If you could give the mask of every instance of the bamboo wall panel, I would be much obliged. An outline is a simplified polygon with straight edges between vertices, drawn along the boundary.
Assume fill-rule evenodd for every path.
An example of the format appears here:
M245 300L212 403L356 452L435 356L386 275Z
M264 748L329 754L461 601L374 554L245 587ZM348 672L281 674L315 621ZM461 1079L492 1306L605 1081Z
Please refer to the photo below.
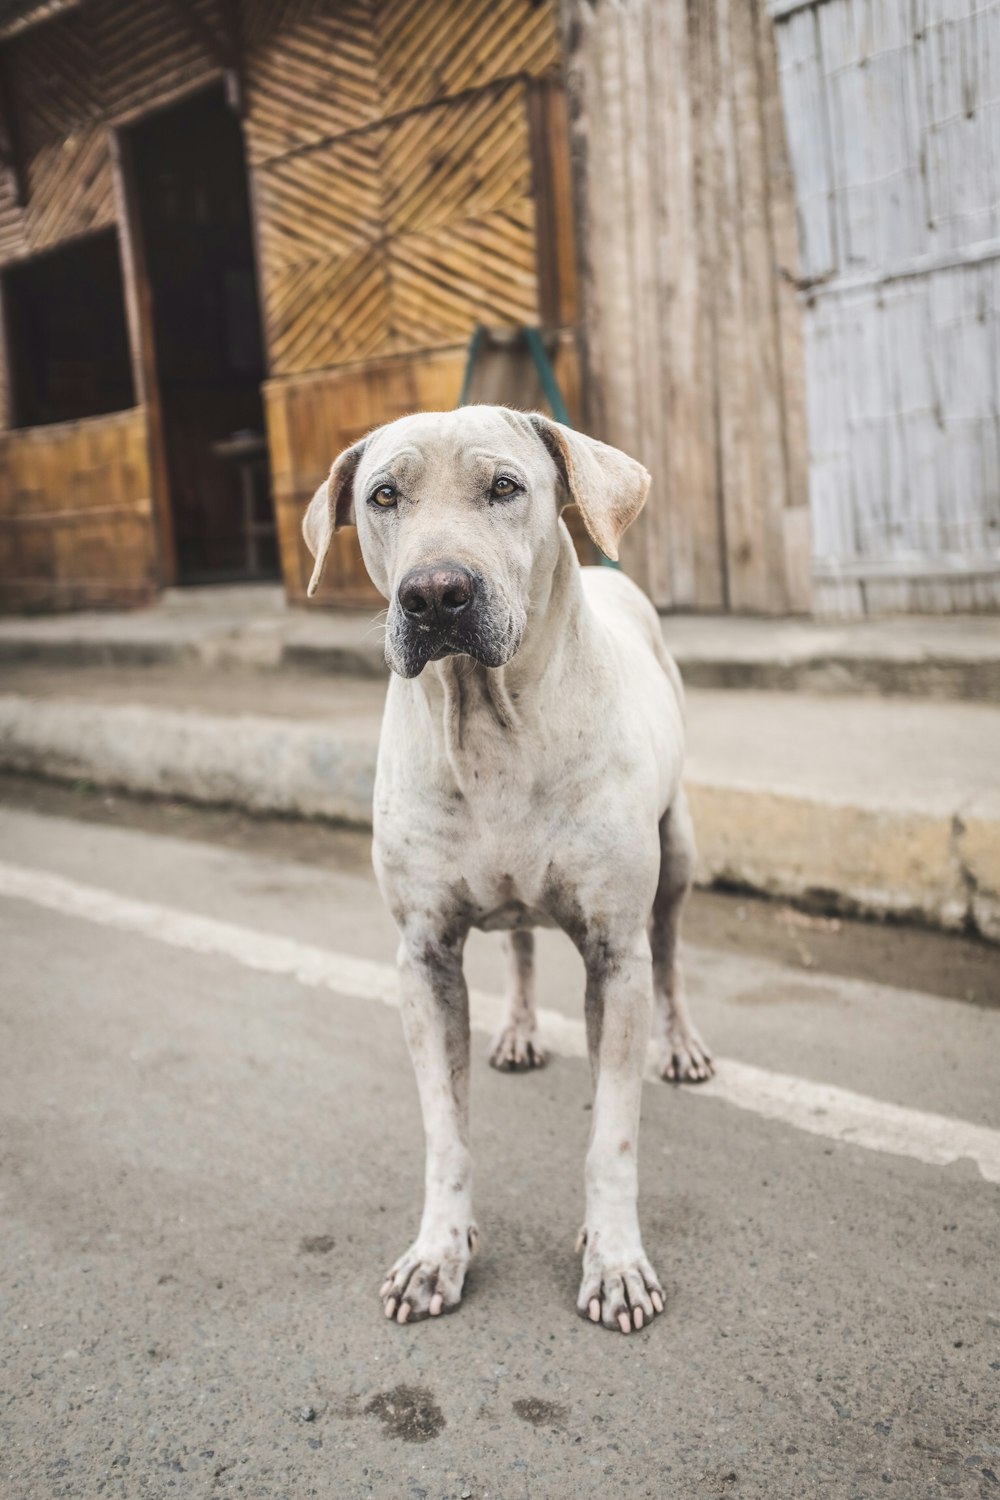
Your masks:
M31 160L28 175L30 195L25 212L28 241L32 251L41 251L55 246L71 237L114 225L116 214L107 129L99 124L62 141L52 142L41 147Z
M540 321L539 259L528 91L524 81L500 85L261 163L255 173L266 327L272 375L283 376L419 348L444 347L468 338L478 323L518 325Z
M385 113L394 114L513 75L539 76L560 68L561 60L555 5L534 0L495 0L491 5L471 0L376 0L379 56L379 77Z
M0 40L5 41L43 20L51 19L78 6L82 0L35 0L35 3L25 3L16 8L15 13L0 23Z
M522 83L497 89L485 89L464 99L409 114L388 127L384 148L386 230L390 236L434 228L458 219L479 218L513 201L529 197L533 188L527 108Z
M431 347L469 337L478 323L490 325L535 324L539 318L537 270L533 202L527 198L481 220L461 220L426 233L401 236L391 241L389 252L394 336L398 347Z
M251 159L257 163L365 126L381 118L373 6L353 0L339 5L301 4L286 7L277 0L257 0L249 8L243 27L247 44L247 134Z
M68 13L55 24L45 25L26 33L8 48L8 71L23 148L29 157L42 145L63 140L101 118L104 111L99 62L92 13L82 10Z
M177 11L168 0L131 0L124 6L117 0L87 0L83 13L93 26L94 43L99 59L99 78L102 110L107 117L131 115L179 92L210 81L219 71L218 61L207 49L199 33L180 24ZM220 0L183 0L205 25L219 35L225 25L225 8Z
M16 202L13 181L9 173L0 172L0 265L25 255L29 249L24 211Z
M68 239L114 224L115 214L109 141L105 122L142 109L219 75L219 66L197 34L181 26L168 0L133 0L125 7L112 0L88 0L87 5L15 37L6 47L13 108L25 161L29 200L24 207L15 206L6 173L0 188L0 263L52 248ZM221 0L194 0L193 12L218 31L223 13Z
M166 98L179 89L194 87L218 71L218 60L212 57L198 31L182 24L169 0L130 0L126 6L115 0L88 0L83 7L20 36L10 44L9 61L14 87L14 102L27 151L31 154L41 143L71 135L85 122L113 118ZM225 13L220 0L186 0L198 19L220 34Z
M390 346L390 314L385 252L382 246L369 246L342 258L286 268L265 277L264 306L272 372L276 375L300 373L384 354Z
M827 0L776 18L781 83L802 236L816 609L826 614L1000 607L1000 164L995 124L1000 117L1000 8L963 0L886 0L874 7L855 0Z
M148 434L145 410L138 409L60 426L0 433L0 607L8 609L64 608L145 602L155 589L155 555L148 461Z
M306 153L297 154L259 167L255 174L260 254L265 277L286 266L346 256L354 249L382 238L382 187L380 177L385 131L356 133Z
M808 514L804 477L806 440L803 407L788 395L802 385L802 356L797 309L783 294L782 277L796 274L792 192L776 96L773 32L758 0L637 0L627 5L564 0L582 271L582 316L588 360L588 426L646 463L655 478L650 503L623 543L622 559L661 607L785 612L809 607Z

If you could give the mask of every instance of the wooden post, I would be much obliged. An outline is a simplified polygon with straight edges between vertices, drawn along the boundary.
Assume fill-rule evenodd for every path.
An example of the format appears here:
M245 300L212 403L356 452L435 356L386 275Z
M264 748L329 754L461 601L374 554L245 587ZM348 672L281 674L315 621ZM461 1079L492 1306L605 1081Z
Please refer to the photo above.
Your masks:
M781 173L780 112L771 32L757 0L673 0L561 0L566 44L581 267L582 323L590 423L596 434L634 454L653 472L653 489L646 511L623 541L622 559L660 608L739 609L778 614L801 607L808 596L808 534L803 507L804 410L797 308L779 287L794 212L789 175Z
M158 580L162 588L174 584L177 574L176 551L159 380L156 361L153 301L147 270L131 142L126 132L115 129L109 131L132 368L137 402L146 408L149 434L149 465L158 547Z
M9 324L9 296L2 275L0 275L0 431L14 427L17 417Z
M0 46L0 130L5 138L5 144L0 149L0 164L8 170L12 181L15 206L23 208L28 203L29 189L20 134L13 101L13 93L10 82L9 63L5 47Z

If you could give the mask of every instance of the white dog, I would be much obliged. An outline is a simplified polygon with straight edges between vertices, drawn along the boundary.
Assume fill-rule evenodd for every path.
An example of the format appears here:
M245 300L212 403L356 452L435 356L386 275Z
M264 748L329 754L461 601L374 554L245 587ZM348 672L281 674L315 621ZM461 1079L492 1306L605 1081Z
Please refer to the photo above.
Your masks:
M650 475L626 454L546 419L498 407L474 406L395 420L341 454L307 510L303 533L316 561L310 594L319 582L333 531L356 523L368 572L389 604L385 649L391 677L379 750L374 809L374 863L382 894L401 932L399 961L404 1028L418 1083L426 1136L426 1196L418 1238L392 1268L381 1290L385 1314L399 1323L457 1307L476 1242L468 1127L469 1013L461 956L469 928L508 930L511 961L510 1015L491 1055L497 1067L539 1066L545 1060L535 1035L532 927L557 924L571 937L587 967L585 1018L595 1090L586 1184L580 1312L626 1333L663 1309L662 1288L642 1246L637 1211L637 1155L641 1084L652 1016L663 1077L676 1081L708 1078L712 1062L687 1013L677 952L678 919L692 876L693 836L682 784L683 691L651 604L626 577L611 568L580 568L559 509L575 501L593 540L613 560L621 534L644 505Z

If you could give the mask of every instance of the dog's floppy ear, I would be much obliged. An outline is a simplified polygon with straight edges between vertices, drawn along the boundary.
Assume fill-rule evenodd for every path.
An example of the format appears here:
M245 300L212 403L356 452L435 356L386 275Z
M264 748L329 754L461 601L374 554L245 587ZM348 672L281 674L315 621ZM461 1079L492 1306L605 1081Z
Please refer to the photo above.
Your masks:
M333 534L342 527L354 523L353 488L357 467L366 445L367 439L363 439L340 454L333 464L329 477L315 492L303 518L302 529L304 540L315 560L315 565L306 594L312 598L321 580Z
M567 500L578 505L589 535L604 554L613 561L618 560L618 544L622 535L643 508L652 478L641 464L619 450L567 427L541 414L532 413L529 420L553 459L567 492Z

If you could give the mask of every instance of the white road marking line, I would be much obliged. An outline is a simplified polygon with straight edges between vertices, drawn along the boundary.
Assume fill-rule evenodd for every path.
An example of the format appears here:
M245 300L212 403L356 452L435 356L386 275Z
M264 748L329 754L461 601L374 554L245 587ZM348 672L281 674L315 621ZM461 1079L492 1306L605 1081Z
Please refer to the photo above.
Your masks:
M0 894L122 932L131 932L185 951L222 956L253 970L291 978L303 984L398 1008L396 972L392 965L367 960L94 887L46 871L0 862ZM945 1165L969 1157L987 1182L1000 1183L1000 1130L890 1104L834 1086L821 1084L722 1059L715 1080L687 1091L687 1097L715 1099L807 1132L879 1152L914 1158L928 1164ZM541 1010L538 1018L547 1046L560 1056L587 1057L584 1023L550 1010ZM470 995L472 1029L493 1035L504 1021L507 1007L501 997L474 990ZM648 1077L656 1077L651 1058Z

